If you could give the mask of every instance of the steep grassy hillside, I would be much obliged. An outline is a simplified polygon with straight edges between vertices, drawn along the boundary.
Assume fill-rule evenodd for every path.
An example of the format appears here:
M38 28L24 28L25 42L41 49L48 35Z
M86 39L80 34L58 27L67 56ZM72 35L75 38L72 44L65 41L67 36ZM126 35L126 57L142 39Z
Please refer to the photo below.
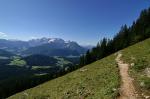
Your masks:
M113 99L118 93L116 89L119 87L120 80L119 78L118 69L115 62L116 55L112 55L103 59L93 63L73 72L66 75L50 81L38 86L9 97L9 99L45 99L49 98L56 99L85 99L83 98L90 99ZM134 83L139 92L142 96L147 97L150 95L150 44L150 39L141 42L120 51L122 52L124 61L131 64L130 70L130 74L134 79Z
M123 55L123 59L127 62L131 64L130 75L132 75L135 80L136 87L138 88L141 93L142 94L147 96L149 95L150 97L150 39L148 39L144 41L134 45L130 47L123 50L122 49Z
M75 71L66 75L47 82L38 86L34 88L29 89L8 98L9 99L85 99L83 98L92 99L90 98L97 99L112 99L117 96L118 93L116 89L119 87L119 82L118 69L115 62L115 55L111 55L111 56L105 58L99 61L93 63Z

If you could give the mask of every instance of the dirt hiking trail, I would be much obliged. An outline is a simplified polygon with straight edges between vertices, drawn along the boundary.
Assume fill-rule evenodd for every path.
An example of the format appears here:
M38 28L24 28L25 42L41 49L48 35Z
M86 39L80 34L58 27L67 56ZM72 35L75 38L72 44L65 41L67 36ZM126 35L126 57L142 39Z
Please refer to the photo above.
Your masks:
M117 62L120 73L121 81L121 85L119 91L120 96L117 97L117 99L137 99L137 95L135 90L134 85L132 81L133 79L129 76L128 72L129 66L129 64L125 63L121 60L122 54L120 53L118 53L118 55L116 59L116 63Z

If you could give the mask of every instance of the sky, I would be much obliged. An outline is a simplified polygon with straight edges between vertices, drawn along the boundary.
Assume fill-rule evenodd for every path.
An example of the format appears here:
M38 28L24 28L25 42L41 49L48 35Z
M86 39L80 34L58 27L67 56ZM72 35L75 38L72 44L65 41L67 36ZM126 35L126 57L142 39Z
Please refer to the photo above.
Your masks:
M146 8L150 7L150 0L0 0L0 38L11 39L27 40L32 39L44 37L55 38L61 38L65 40L68 40L75 41L82 45L96 45L98 41L102 39L104 37L111 38L119 31L121 26L125 24L129 26L131 25L133 21L137 19L141 11L142 10Z

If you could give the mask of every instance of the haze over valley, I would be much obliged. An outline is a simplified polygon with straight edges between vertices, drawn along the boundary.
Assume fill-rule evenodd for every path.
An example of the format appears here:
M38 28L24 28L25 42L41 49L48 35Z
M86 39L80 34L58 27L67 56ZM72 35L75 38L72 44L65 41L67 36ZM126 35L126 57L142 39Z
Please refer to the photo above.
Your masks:
M150 25L150 0L0 0L0 99L150 99Z

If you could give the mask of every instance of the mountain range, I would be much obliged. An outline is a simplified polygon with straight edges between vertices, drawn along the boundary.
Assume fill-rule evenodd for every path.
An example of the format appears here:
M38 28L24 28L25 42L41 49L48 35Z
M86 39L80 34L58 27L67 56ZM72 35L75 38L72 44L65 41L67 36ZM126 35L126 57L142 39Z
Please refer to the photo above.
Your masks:
M79 45L79 44L73 41L66 41L62 39L58 38L49 38L43 37L43 38L28 40L30 41L13 40L0 39L0 49L2 49L16 54L25 56L35 54L41 54L51 56L78 56L85 53L87 50L87 48Z

